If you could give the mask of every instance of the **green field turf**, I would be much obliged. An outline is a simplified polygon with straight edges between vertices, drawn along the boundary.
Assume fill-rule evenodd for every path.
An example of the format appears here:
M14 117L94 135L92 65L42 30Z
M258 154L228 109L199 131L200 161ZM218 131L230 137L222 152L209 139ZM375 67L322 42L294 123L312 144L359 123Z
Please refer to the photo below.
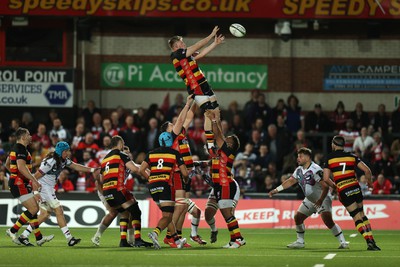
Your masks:
M27 247L14 245L5 234L6 228L2 227L0 238L0 266L9 267L42 266L40 267L87 266L99 267L110 266L161 266L165 267L186 266L282 266L286 267L297 266L323 267L321 266L360 267L372 266L379 267L400 266L400 231L374 231L375 238L382 251L367 251L365 242L358 233L354 238L355 231L345 231L346 240L350 242L350 250L337 250L338 242L331 234L329 230L306 230L306 248L299 250L287 249L286 245L295 240L295 230L267 229L241 229L248 244L239 249L221 249L228 241L228 230L220 229L217 243L200 246L192 243L193 247L179 250L170 248L165 245L159 250L140 248L119 248L119 229L108 229L102 237L100 247L94 247L90 240L95 232L95 228L76 228L70 229L74 236L82 238L82 242L74 247L68 247L64 237L58 228L43 228L42 232L47 235L55 233L55 238L41 247ZM208 242L209 230L201 229L200 233ZM143 229L143 237L147 240L148 229ZM323 259L329 254L334 254L332 259ZM189 234L189 230L185 228L184 233Z

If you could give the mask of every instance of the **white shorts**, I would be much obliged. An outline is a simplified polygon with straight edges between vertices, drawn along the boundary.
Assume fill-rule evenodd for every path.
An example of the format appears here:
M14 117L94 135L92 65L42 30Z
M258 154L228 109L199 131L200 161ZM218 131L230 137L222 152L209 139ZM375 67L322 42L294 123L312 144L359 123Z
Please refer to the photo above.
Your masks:
M56 196L54 188L42 186L40 193L41 198L41 202L39 204L40 208L44 209L48 211L52 211L54 209L59 207L60 206L60 202Z
M206 95L195 95L195 98L194 99L196 103L199 107L205 103L214 100L212 99L216 99L214 98L216 97L212 98L210 96Z
M300 206L299 205L298 212L299 212L307 216L308 217L312 215L314 213L319 213L319 214L323 212L332 212L332 200L330 196L326 196L322 204L320 209L317 211L318 210L314 207L314 203L309 200L310 199L305 198Z

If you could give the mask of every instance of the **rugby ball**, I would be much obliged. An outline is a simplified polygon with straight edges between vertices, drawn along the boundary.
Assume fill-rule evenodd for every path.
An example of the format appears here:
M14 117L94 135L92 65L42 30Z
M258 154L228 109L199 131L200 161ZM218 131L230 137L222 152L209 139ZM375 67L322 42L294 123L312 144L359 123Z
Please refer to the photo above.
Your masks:
M230 25L229 29L232 35L236 37L244 37L246 33L246 31L245 26L244 28L241 24L235 23Z

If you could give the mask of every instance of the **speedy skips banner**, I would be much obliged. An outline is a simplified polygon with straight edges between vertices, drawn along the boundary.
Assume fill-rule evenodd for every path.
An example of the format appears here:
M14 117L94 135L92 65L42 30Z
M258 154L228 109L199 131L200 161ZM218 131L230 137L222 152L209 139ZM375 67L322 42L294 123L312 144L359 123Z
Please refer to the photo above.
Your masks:
M182 79L179 77L172 64L140 63L104 63L102 66L101 87L128 88L176 88L178 89L186 87ZM267 82L268 76L267 65L243 65L221 64L202 64L201 69L214 89L237 89L241 90L250 89L267 89Z
M1 4L0 15L17 15L30 16L37 15L68 16L102 16L125 17L139 16L156 17L185 17L189 18L198 17L221 18L272 18L277 19L281 18L306 19L318 18L335 19L400 19L400 0L394 0L46 0L2 0Z

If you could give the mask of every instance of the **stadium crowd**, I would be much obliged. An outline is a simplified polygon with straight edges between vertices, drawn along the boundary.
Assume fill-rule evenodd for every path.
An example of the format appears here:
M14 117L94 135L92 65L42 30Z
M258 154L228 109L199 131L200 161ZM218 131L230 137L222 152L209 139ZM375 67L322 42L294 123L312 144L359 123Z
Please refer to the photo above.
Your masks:
M236 134L241 142L241 147L234 162L234 173L244 198L248 192L268 193L290 176L297 166L296 157L298 148L305 147L312 149L314 162L321 165L326 152L322 150L324 141L336 134L344 136L346 141L346 151L354 152L371 168L374 180L372 193L368 189L360 172L359 181L365 195L371 194L400 194L400 107L392 112L387 112L384 104L380 104L376 113L364 112L362 103L356 103L353 111L347 111L342 101L338 102L335 110L328 112L322 110L321 104L315 103L314 110L306 112L302 110L298 98L290 94L286 101L280 98L274 106L268 104L264 93L253 89L250 98L242 108L234 100L226 109L222 110L222 130L225 135ZM122 106L110 111L102 110L96 107L95 102L90 100L77 118L74 129L66 129L63 125L63 120L54 109L50 110L46 120L37 119L29 112L23 113L22 118L12 118L10 125L5 125L0 122L0 190L7 190L8 173L3 165L12 145L16 142L15 131L20 127L26 127L32 134L32 143L29 148L32 155L34 172L48 152L53 150L57 141L65 141L70 144L74 161L95 169L108 152L112 135L121 135L130 149L130 157L140 165L148 151L158 146L159 126L166 121L173 121L184 106L184 96L178 93L172 106L152 104L147 108L138 108L129 113ZM92 192L96 190L94 176L90 173L81 173L64 169L56 186L58 192L66 192L71 190ZM204 147L206 140L203 128L203 117L199 112L194 119L187 133L193 155L201 160L207 159L207 154ZM191 188L194 197L204 197L210 188L199 174L192 179ZM127 179L128 189L136 191L141 190L146 191L146 181L138 175L133 175ZM290 192L300 192L295 188Z

